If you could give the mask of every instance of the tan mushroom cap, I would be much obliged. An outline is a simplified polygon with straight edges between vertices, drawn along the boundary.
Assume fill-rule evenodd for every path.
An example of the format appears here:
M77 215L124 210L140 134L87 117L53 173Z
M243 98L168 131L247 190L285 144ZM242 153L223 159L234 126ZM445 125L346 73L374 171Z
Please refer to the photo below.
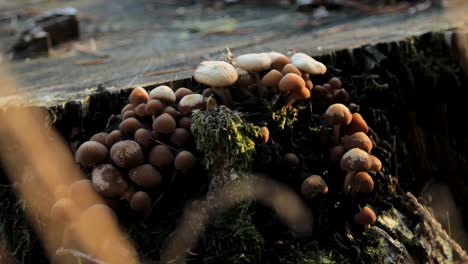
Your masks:
M164 102L171 104L175 103L176 99L176 96L174 92L170 87L165 85L160 85L162 86L159 86L150 91L149 96L150 94L151 99L158 99Z
M118 166L122 168L130 168L142 164L145 160L143 152L140 146L137 142L130 140L126 140L115 143L111 148L110 151L110 156L112 161Z
M129 102L134 106L136 106L140 104L141 103L146 103L149 98L148 92L143 88L138 86L139 87L134 88L129 97Z
M86 167L90 167L98 164L102 162L108 158L109 152L107 148L102 144L98 142L94 141L87 141L80 145L75 154L75 160L79 163Z
M148 211L151 207L152 202L150 197L146 192L142 191L137 191L139 192L134 193L131 198L130 201L130 207L135 211L140 212L144 212Z
M285 75L289 73L293 73L297 75L302 76L302 74L300 70L295 66L293 64L289 63L290 64L286 64L281 71L282 74Z
M295 65L298 69L304 72L306 72L313 75L317 75L324 74L327 70L326 66L322 63L314 59L308 55L304 53L295 53L291 58L291 63Z
M270 71L262 78L262 84L267 87L271 87L273 92L276 92L278 86L280 81L284 76L282 73L275 69L274 69Z
M139 166L138 166L130 170L128 174L131 180L136 184L145 187L153 187L161 185L163 179L159 171L154 167L150 164L144 164Z
M328 192L328 188L326 183L321 176L317 175L312 175L305 179L302 185L301 186L301 192L304 196L308 198L312 198L316 196L319 193L324 193L324 194Z
M279 90L284 93L293 92L297 91L305 87L305 82L302 77L293 73L287 73L280 81L279 86Z
M374 155L370 155L371 165L371 170L374 171L378 172L379 171L382 169L382 164L380 160L375 156Z
M371 164L370 155L366 152L358 148L354 148L345 153L340 161L340 165L341 169L348 172L357 171L366 171L370 169L371 168Z
M346 177L344 183L344 192L353 194L358 193L369 193L373 191L374 187L374 182L371 176L366 172L359 172L357 173L353 172L349 172Z
M107 197L117 197L123 195L128 188L128 183L124 180L122 175L119 170L110 164L103 164L94 168L91 174L92 184L95 190L101 194Z
M188 95L193 94L193 91L189 89L184 87L181 87L179 88L174 92L176 97L176 102L179 102L184 96Z
M352 119L351 121L344 129L345 134L349 135L353 134L357 132L362 132L367 134L368 132L368 126L364 119L363 118L359 113L353 113L352 115Z
M350 111L345 105L337 103L332 105L326 110L325 115L325 120L331 125L347 125L351 122L352 118L352 115Z
M196 163L196 159L194 155L191 152L187 151L184 150L177 154L174 161L174 165L177 170L186 171L194 167Z
M286 56L284 54L272 51L271 52L265 53L265 54L269 56L271 60L271 67L272 69L281 70L284 66L290 62L290 59Z
M376 216L373 210L367 207L363 207L360 212L355 215L354 218L355 222L362 225L367 225L374 224L376 221Z
M183 97L180 101L178 107L179 111L183 114L186 114L195 109L199 109L203 108L204 97L200 94L191 94Z
M373 145L371 140L365 133L361 132L358 132L351 135L345 135L343 141L344 145L347 149L358 148L363 150L369 153L372 149Z
M251 53L247 54L241 55L236 58L236 62L238 66L248 71L255 71L253 72L263 71L269 69L271 65L271 59L267 54L263 53Z
M214 87L226 87L230 86L238 80L238 74L234 66L226 62L222 61L204 61L195 69L193 77L196 81L200 83Z

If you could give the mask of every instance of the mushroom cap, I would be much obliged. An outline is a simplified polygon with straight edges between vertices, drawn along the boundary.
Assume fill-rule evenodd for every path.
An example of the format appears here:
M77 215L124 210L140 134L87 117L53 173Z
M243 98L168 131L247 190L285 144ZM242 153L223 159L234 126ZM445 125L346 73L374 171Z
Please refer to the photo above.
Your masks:
M336 162L340 161L343 156L346 152L346 151L345 147L341 145L338 145L331 148L330 149L330 160Z
M285 75L289 73L292 73L298 75L302 77L302 74L300 70L295 66L291 63L289 63L285 65L281 71L282 74Z
M238 77L237 71L234 66L226 62L222 61L204 61L195 69L193 77L196 81L200 83L214 87L226 87L230 86L237 81Z
M122 136L123 138L123 133L119 130L115 130L110 133L109 134L106 139L106 145L109 149L110 148L116 143L121 140Z
M90 167L98 164L104 161L108 158L109 152L107 148L102 144L98 142L94 141L87 141L80 145L75 154L75 160L79 163L86 167Z
M122 195L127 191L128 187L127 182L123 179L122 175L119 170L110 164L102 164L93 169L92 174L91 172L92 184L96 191L104 196L109 197L118 197Z
M174 92L170 87L165 85L160 85L162 86L159 86L150 91L149 95L151 98L152 99L158 99L169 104L171 104L175 103L176 99L176 96Z
M315 98L321 98L327 94L329 93L329 91L321 85L314 85L312 89L312 94L314 97Z
M143 126L140 121L133 117L131 117L122 121L119 126L119 130L125 134L127 133L131 133L132 134L139 129L143 127Z
M248 71L252 71L257 72L266 70L270 68L272 62L270 56L264 53L249 53L247 54L241 55L236 58L236 64L240 67Z
M121 114L123 114L127 111L132 110L136 107L135 106L131 104L127 104L123 109L122 107Z
M275 69L279 71L287 64L290 62L290 59L286 56L284 54L272 51L271 52L265 53L265 54L269 56L271 60L271 68Z
M170 137L170 141L175 145L179 147L184 146L191 138L191 134L184 128L176 128L174 132L172 133Z
M364 133L362 132L358 132L351 135L345 135L343 141L344 145L347 149L358 148L363 150L369 153L371 150L373 146L372 142L368 136Z
M194 155L191 152L187 151L184 150L184 151L179 152L175 158L174 163L174 165L177 170L186 171L194 167L196 163L196 159Z
M355 222L359 223L357 224L365 225L374 224L376 221L376 216L373 210L367 207L363 207L360 212L355 215L354 218Z
M271 87L278 87L279 84L284 75L282 73L275 69L271 69L262 79L262 83L264 86Z
M328 82L331 87L333 90L337 90L340 89L342 84L340 79L336 77L332 77Z
M333 93L333 98L335 101L336 102L346 104L348 104L351 99L350 95L348 93L345 89L341 88L337 90L334 90Z
M149 187L153 187L158 186L161 184L163 179L159 171L154 167L150 164L144 164L139 166L138 166L130 170L128 174L131 180L138 185L149 188Z
M304 181L301 186L301 192L304 196L308 198L312 198L318 194L319 193L324 193L324 194L328 192L328 188L326 183L321 176L317 175L312 175L307 178Z
M214 95L214 93L213 89L209 88L205 88L207 89L204 89L202 93L203 97L208 97L212 95L213 93Z
M142 103L140 104L134 108L134 111L136 115L140 117L144 117L146 114L146 103Z
M325 120L331 125L347 125L351 122L352 118L352 115L350 111L346 106L342 104L337 103L329 106L325 113Z
M135 88L134 88L129 97L129 102L134 106L136 106L142 103L146 103L149 98L148 92L143 88L139 86Z
M264 144L268 142L270 133L267 126L264 126L260 127L260 134L258 139L258 143L260 144Z
M301 89L292 93L290 93L289 97L293 98L297 100L304 100L310 98L311 94L309 89L306 87L302 87Z
M83 179L75 181L71 184L70 185L70 197L76 204L78 206L83 209L88 207L90 206L96 202L94 194L95 194L95 190L93 188L91 180L87 179Z
M294 153L286 153L284 157L287 160L291 163L293 167L297 167L300 163L300 160L298 156Z
M157 146L153 147L149 154L148 160L150 164L151 164L158 167L159 168L172 164L173 160L174 160L174 156L172 152L167 146L163 145L155 145Z
M168 113L164 113L157 117L153 122L153 129L158 133L165 134L169 134L175 131L176 127L176 122L174 118L170 115Z
M368 126L367 124L363 118L359 113L353 113L351 122L346 126L345 125L344 131L346 135L350 135L355 133L358 132L368 133Z
M255 83L255 78L248 72L244 69L240 67L236 67L236 70L238 74L238 79L235 84L240 87L243 88L243 87L247 87L250 85Z
M180 128L184 128L188 130L189 132L191 128L192 121L191 117L182 117L180 120L179 118L178 125Z
M346 177L344 183L344 192L347 193L369 193L373 191L374 187L374 182L371 176L366 172L360 172L356 173L352 172L349 172Z
M134 211L141 212L147 212L151 207L152 202L150 197L146 192L142 191L136 191L132 196L130 200L130 206Z
M134 118L138 117L138 116L135 111L134 109L132 110L128 110L122 114L122 119L124 120L130 118Z
M141 147L146 148L152 145L153 144L153 140L151 131L142 127L135 132L134 137L135 140Z
M371 164L371 168L369 168L373 171L380 171L382 168L382 164L380 160L375 156L374 155L370 155Z
M176 97L176 103L177 103L184 97L188 95L193 94L193 91L189 89L184 87L180 87L174 92Z
M180 117L181 113L175 109L175 108L171 106L168 106L164 108L162 113L166 113L170 115L175 119L178 119Z
M306 72L313 75L317 75L324 74L327 70L326 66L322 63L314 59L308 55L304 53L295 53L291 58L291 63L295 65L298 69L304 72Z
M105 143L108 133L104 132L100 132L100 133L95 134L91 137L89 141L95 141L100 143L104 145L105 145Z
M370 169L371 165L370 155L366 152L358 148L353 148L344 154L340 161L340 165L341 169L348 172L357 171L366 171Z
M191 94L182 98L179 103L178 107L179 111L183 114L186 114L195 109L199 109L203 108L204 97L200 94Z
M116 143L113 145L110 151L111 160L118 166L122 168L131 168L143 163L145 159L142 149L138 143L134 141L130 140L125 140Z
M305 82L302 77L293 73L287 73L281 80L279 84L279 90L283 92L292 92L297 91L304 87L305 87Z
M149 115L155 115L161 113L165 107L165 104L159 100L157 99L151 99L146 103L145 112Z

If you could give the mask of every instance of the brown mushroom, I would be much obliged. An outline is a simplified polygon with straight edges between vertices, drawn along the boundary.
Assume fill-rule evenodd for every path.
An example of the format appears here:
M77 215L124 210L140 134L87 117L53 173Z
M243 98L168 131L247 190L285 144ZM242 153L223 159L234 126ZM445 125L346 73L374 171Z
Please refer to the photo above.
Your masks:
M295 74L299 76L302 76L302 74L300 70L297 67L290 63L289 63L285 65L281 71L282 74L285 75L291 73Z
M286 153L284 157L284 158L290 162L293 167L294 168L295 168L300 165L300 160L296 154L292 153Z
M150 91L149 95L151 98L152 99L157 99L167 104L171 104L175 103L176 99L176 96L173 90L168 86L164 85L161 85L157 87Z
M277 93L280 80L282 79L284 75L280 72L277 70L274 69L270 71L262 78L262 85L266 87L270 87L272 92L275 93Z
M90 167L98 164L104 161L108 158L109 152L107 148L102 144L98 142L94 141L87 141L80 145L75 154L75 161L86 167Z
M127 104L121 111L122 116L126 111L132 110L136 107L132 104Z
M151 207L152 202L150 197L146 192L142 191L136 191L132 196L130 200L130 208L137 212L141 212L143 213L148 211Z
M279 88L280 92L284 95L288 95L290 93L301 90L303 88L305 88L305 83L301 76L297 75L293 73L287 73L281 80L279 84Z
M290 59L286 56L280 53L272 51L273 52L264 53L269 56L271 60L271 68L279 71L283 69L283 68L286 64L290 63Z
M352 119L352 115L350 111L346 106L342 104L337 103L328 107L328 108L325 113L324 117L328 124L333 125L333 134L332 141L335 145L339 143L339 141L341 126L345 126L349 124L350 123Z
M158 133L165 134L169 134L175 131L176 127L176 122L174 118L170 115L166 113L164 113L157 117L153 122L153 130Z
M165 104L159 100L157 99L150 99L146 104L145 111L147 115L151 115L152 116L156 115L160 113L164 110L165 106Z
M357 172L359 173L352 172L348 172L344 182L344 192L348 194L349 193L354 196L357 193L369 193L373 191L374 187L374 182L371 176L366 172Z
M108 133L103 132L99 132L101 133L98 133L92 136L89 141L95 141L100 143L104 145L105 145L105 142L108 135Z
M178 153L174 160L174 165L176 169L182 171L183 173L187 173L186 172L194 167L196 163L196 159L194 155L190 152L185 150Z
M197 94L192 94L186 96L179 102L178 107L179 111L184 115L189 113L195 109L203 109L204 103L203 105L204 99L203 95Z
M110 164L102 164L93 169L91 176L92 180L92 184L95 190L102 195L108 197L118 197L124 194L128 188L128 183L124 180L122 175L119 170Z
M368 136L364 133L362 132L358 132L351 135L345 135L343 139L343 143L344 145L347 149L358 148L370 153L371 150L373 146L372 142Z
M143 127L142 123L135 118L133 117L132 117L122 121L119 126L119 130L123 133L125 134L129 133L130 134L134 134L136 130L137 130Z
M179 118L178 125L180 128L184 128L188 130L189 132L191 128L192 121L191 117L182 117L180 120Z
M268 142L269 138L269 132L268 127L264 126L260 127L260 134L258 138L258 143L260 144L264 144Z
M106 145L109 149L110 148L116 143L122 139L123 135L123 133L119 130L115 130L110 133L109 134L106 139Z
M141 128L135 132L134 137L135 141L143 148L146 148L152 145L154 141L153 140L151 131L147 129Z
M188 95L193 94L193 91L189 89L184 87L179 87L175 92L176 99L176 103L179 103L182 98Z
M170 115L175 119L178 119L181 115L181 113L175 109L175 108L171 106L168 106L163 109L162 113L166 113Z
M368 207L363 207L354 217L354 221L359 224L364 225L364 229L367 231L370 225L375 223L377 218L373 210Z
M331 87L332 90L338 90L340 89L342 84L341 85L341 80L339 78L335 77L331 78L328 82L328 83Z
M292 92L288 95L287 100L285 104L285 106L289 107L293 106L291 105L298 100L304 100L310 98L311 94L309 89L305 87L302 87L300 90Z
M135 184L148 188L157 186L161 185L163 179L162 176L158 170L150 164L144 164L139 166L138 166L130 170L128 174L130 178Z
M301 192L304 196L308 198L312 198L316 196L317 194L321 193L325 194L328 192L328 188L326 183L321 176L317 175L312 175L307 178L304 181L301 186Z
M168 147L164 145L155 145L157 146L153 147L149 154L148 161L149 159L149 163L160 168L170 165L171 165L174 159L174 155Z
M139 117L144 117L146 114L146 103L142 103L140 104L134 108L134 110L135 114Z
M183 146L188 142L189 142L191 138L191 134L184 128L176 128L174 132L172 133L170 137L170 141L175 145L179 147Z
M368 126L365 121L359 113L353 113L351 122L347 125L345 126L344 131L346 135L351 135L358 132L362 132L366 134L368 133Z
M209 88L205 88L207 89L204 89L202 93L203 97L208 97L212 95L213 93L214 95L214 93L213 89Z
M376 156L372 155L370 155L371 164L371 168L369 168L373 171L377 171L375 172L381 171L382 167L382 163L381 162Z
M346 151L345 147L341 145L338 145L331 148L330 149L330 160L336 162L340 161L342 157L346 152Z
M140 146L137 142L130 140L126 140L115 143L112 147L110 153L111 160L118 166L122 168L130 168L134 167L143 163L145 159L142 150Z
M142 103L146 103L149 99L149 96L147 91L141 87L138 87L134 88L129 97L129 102L134 106L136 106Z
M370 155L366 152L358 148L354 148L345 153L340 161L340 165L341 169L348 172L365 171L370 170L371 166L371 164Z

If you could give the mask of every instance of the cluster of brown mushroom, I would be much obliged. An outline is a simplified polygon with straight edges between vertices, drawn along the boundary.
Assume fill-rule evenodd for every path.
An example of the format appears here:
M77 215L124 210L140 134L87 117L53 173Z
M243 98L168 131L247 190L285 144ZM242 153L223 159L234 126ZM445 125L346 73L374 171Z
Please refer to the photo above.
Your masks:
M342 87L342 83L340 79L336 77L332 77L328 82L321 85L315 85L312 91L313 97L323 101L328 104L336 103L340 103L346 105L348 105L351 99L351 98L347 91Z
M260 97L264 97L269 91L275 94L279 93L286 97L285 105L289 107L296 101L310 98L313 85L310 76L315 75L324 74L327 70L325 65L317 61L308 55L303 53L295 53L290 58L278 52L270 52L266 53L251 53L238 56L235 60L235 66L224 61L205 61L201 63L194 73L194 79L198 82L212 87L214 93L218 95L228 107L232 107L233 103L229 90L230 86L238 86L245 94L255 94Z
M112 206L120 201L128 201L130 208L138 212L147 212L152 205L151 191L163 184L163 171L170 176L175 170L185 175L196 163L196 159L193 153L184 148L192 141L190 129L191 123L190 111L204 107L204 99L202 95L196 94L186 88L179 88L174 92L170 87L162 85L155 88L148 93L145 89L138 87L133 90L129 97L129 104L122 109L119 128L109 133L101 132L94 135L87 141L80 145L75 154L76 161L83 167L91 170L90 180L80 180L82 184L86 184L98 193Z

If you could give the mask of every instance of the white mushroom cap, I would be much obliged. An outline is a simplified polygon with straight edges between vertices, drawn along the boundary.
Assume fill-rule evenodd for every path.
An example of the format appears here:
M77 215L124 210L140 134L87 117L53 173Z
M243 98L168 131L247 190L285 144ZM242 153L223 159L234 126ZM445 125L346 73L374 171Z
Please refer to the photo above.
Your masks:
M327 70L326 66L322 63L314 59L308 55L304 53L295 53L291 58L291 63L295 66L300 70L307 73L314 75L317 75L324 74Z
M204 98L203 95L199 94L191 94L183 97L179 103L179 107L178 107L181 112L184 113L190 112L192 110L197 108L201 108L203 105Z
M226 87L230 86L238 80L238 74L234 66L226 62L222 61L202 61L195 71L193 76L196 81L200 83L208 85L214 87Z
M236 62L238 66L248 71L261 71L269 69L271 65L271 59L268 54L262 53L251 53L247 54L241 55L236 58Z
M174 92L170 87L163 85L162 85L153 89L149 94L152 99L158 99L164 102L170 103L171 104L175 103L176 99L175 93Z

